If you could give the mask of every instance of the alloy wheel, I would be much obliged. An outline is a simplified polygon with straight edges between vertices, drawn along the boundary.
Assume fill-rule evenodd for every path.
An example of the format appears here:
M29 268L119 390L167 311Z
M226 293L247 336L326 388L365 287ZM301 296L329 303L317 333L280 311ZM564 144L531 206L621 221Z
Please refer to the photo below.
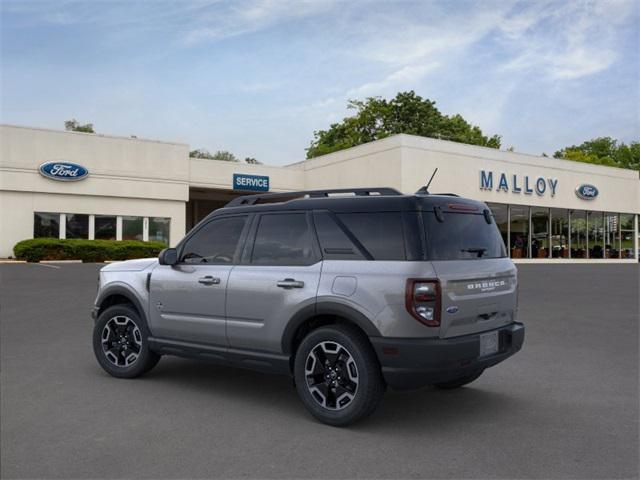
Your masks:
M318 404L329 410L342 410L352 403L357 392L359 379L357 366L350 352L340 343L333 341L323 341L312 348L307 357L305 364L305 374L307 387L311 395Z
M138 358L142 348L142 336L139 328L131 318L126 316L115 316L107 321L102 331L101 338L102 349L105 356L109 362L118 367L130 367Z

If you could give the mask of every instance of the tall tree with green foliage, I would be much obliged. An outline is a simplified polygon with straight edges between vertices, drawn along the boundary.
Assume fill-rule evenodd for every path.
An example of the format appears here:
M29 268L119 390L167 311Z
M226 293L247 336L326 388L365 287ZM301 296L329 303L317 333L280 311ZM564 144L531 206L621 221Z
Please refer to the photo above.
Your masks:
M339 123L332 124L328 129L314 132L314 138L307 150L307 158L311 158L387 137L391 135L403 133L495 148L500 148L501 137L497 135L485 136L479 127L469 123L459 114L450 116L444 115L436 108L434 101L420 97L414 91L398 92L395 98L388 100L378 97L369 97L365 100L349 100L348 108L356 110L355 115L345 118Z
M553 157L575 161L615 167L631 169L640 171L640 142L634 141L628 145L623 142L618 141L609 137L600 137L586 141L579 145L570 146L555 152Z
M87 133L95 133L92 123L81 124L75 119L65 121L65 130L70 131L80 132Z

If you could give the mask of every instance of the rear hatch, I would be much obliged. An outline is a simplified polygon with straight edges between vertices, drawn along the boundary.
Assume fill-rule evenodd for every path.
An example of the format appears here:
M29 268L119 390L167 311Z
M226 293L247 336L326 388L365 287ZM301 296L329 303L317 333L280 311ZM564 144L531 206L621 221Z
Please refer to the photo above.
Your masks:
M517 271L512 261L506 257L506 250L501 236L490 213L483 204L460 204L456 210L455 203L443 208L438 207L433 211L423 212L428 257L431 261L441 285L441 310L440 337L452 337L476 333L494 329L515 321L517 302Z

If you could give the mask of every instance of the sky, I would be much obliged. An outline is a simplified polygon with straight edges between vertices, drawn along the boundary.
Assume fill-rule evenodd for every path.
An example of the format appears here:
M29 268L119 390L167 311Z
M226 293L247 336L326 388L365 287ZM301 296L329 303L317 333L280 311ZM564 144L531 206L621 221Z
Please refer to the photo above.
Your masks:
M636 1L395 1L248 0L226 1L58 1L0 0L1 54L1 123L63 129L65 119L91 122L98 133L183 142L194 148L231 151L240 158L254 157L266 164L283 165L303 160L314 133L351 114L346 101L374 96L390 98L400 91L415 90L418 95L435 101L442 114L460 114L488 135L501 134L503 147L530 154L548 153L599 136L610 136L626 142L640 139L640 2Z

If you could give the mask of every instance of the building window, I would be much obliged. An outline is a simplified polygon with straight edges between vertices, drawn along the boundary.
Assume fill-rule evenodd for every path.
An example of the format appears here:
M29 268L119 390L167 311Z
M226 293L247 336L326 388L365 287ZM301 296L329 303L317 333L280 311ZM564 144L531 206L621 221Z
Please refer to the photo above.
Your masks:
M122 216L122 240L143 240L143 217L127 216Z
M551 238L552 258L569 258L569 224L568 211L563 209L551 209Z
M95 215L95 224L94 237L95 239L112 240L116 240L117 224L117 216Z
M604 258L603 212L588 212L587 224L588 232L588 238L589 258L599 259Z
M505 204L496 204L492 203L488 205L491 210L494 217L495 222L499 230L503 240L505 246L509 245L508 230L509 232L509 217L508 212L509 206Z
M529 207L523 206L511 205L510 224L510 240L509 244L510 254L512 258L528 258L529 254Z
M531 223L532 227L531 244L531 258L548 258L550 249L549 240L549 208L531 207Z
M612 213L605 213L604 216L603 230L604 234L604 258L611 259L616 259L620 258L620 251L619 218L618 214Z
M634 237L635 233L634 226L634 214L620 214L619 220L620 224L621 250L622 258L629 259L635 258L636 252L634 252Z
M60 229L59 227L60 213L52 213L34 212L34 238L46 237L59 238Z
M170 224L170 218L156 217L150 217L149 220L148 233L148 237L150 241L157 241L162 242L167 245L169 244Z
M587 258L587 219L585 211L571 211L571 231L570 235L571 241L571 258Z
M88 239L89 233L89 216L85 214L66 214L66 225L65 229L66 231L65 238L70 239Z

